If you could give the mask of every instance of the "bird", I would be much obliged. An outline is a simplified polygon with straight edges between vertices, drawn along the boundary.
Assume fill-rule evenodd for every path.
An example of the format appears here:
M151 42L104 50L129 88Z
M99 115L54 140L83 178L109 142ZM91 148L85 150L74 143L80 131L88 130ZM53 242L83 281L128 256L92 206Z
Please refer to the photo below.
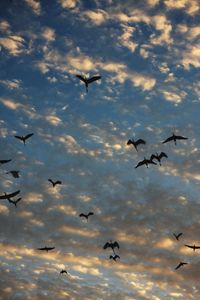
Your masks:
M94 215L94 213L92 212L87 213L89 214L84 214L82 213L78 216L81 217L85 217L87 220L88 222L88 218L90 215Z
M109 246L113 251L114 255L116 255L115 250L114 252L114 248L118 248L119 249L120 248L118 242L117 241L113 242L112 241L111 239L109 243L108 241L103 247L103 249L107 249Z
M20 190L16 190L18 191L9 194L5 193L5 194L0 196L0 200L4 200L5 199L9 200L9 199L14 197L20 193Z
M176 266L175 270L179 269L181 266L188 264L189 263L181 262Z
M198 246L192 245L194 246L185 244L184 246L188 247L193 249L194 252L196 249L200 249L200 246Z
M112 255L111 254L109 258L114 260L115 261L118 259L116 258L120 259L120 256L115 254L114 256Z
M180 233L176 235L174 232L173 234L177 241L178 239L179 241L179 237L184 233Z
M85 83L86 91L88 94L88 85L93 82L97 80L101 79L101 76L94 76L90 78L88 78L82 75L76 75L77 79L78 78Z
M135 167L136 168L140 167L138 166L146 165L147 169L148 167L148 165L151 164L158 165L150 159L151 160L149 160L144 157L144 160L143 160L139 162L138 163Z
M48 179L49 182L51 182L53 187L54 187L58 184L62 184L62 182L58 180L54 182L52 179Z
M136 151L138 151L137 148L138 145L141 144L146 144L146 143L143 139L139 139L135 141L133 140L135 139L129 139L127 143L127 145L131 145L131 144L135 147Z
M37 250L45 251L49 252L48 251L55 249L55 247L45 247L47 246L41 248L37 248Z
M188 138L187 137L179 136L175 135L175 133L173 133L172 136L171 136L162 142L162 144L172 141L174 141L174 142L176 146L176 140L187 140Z
M157 152L154 156L154 154L152 154L150 160L158 159L156 160L158 161L159 163L161 167L161 160L163 157L168 158L167 154L163 152L162 151L159 155Z
M19 178L20 176L19 175L19 171L18 171L13 170L8 172L5 174L10 174L15 178Z
M0 160L0 164L4 164L7 163L11 161L11 159L7 160Z
M65 270L61 270L60 273L60 274L64 274L64 273L68 274L69 273Z
M18 198L18 199L14 201L10 199L8 199L9 203L11 203L15 205L15 207L17 207L17 203L23 198Z
M34 135L34 133L29 133L31 134L27 134L26 136L13 136L16 138L20 140L24 143L24 147L26 143L26 141L27 139Z

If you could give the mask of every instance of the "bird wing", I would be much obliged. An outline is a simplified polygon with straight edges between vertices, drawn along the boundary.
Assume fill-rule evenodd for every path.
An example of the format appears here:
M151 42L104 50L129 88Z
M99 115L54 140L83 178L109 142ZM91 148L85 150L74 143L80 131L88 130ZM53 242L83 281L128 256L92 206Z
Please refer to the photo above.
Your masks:
M60 181L56 181L55 184L62 184L62 182Z
M46 250L51 250L55 249L55 247L46 247Z
M53 184L55 183L50 179L48 179L49 182Z
M13 136L18 139L23 140L23 137L21 136Z
M177 239L178 238L184 233L180 233L177 235Z
M195 246L195 249L200 249L200 246Z
M14 197L20 193L20 190L17 191L9 194L7 194L0 196L0 201L2 199L6 199Z
M181 136L176 136L175 135L176 139L181 140L185 140L189 138Z
M119 258L120 260L120 256L119 255L115 255L115 258Z
M149 164L152 164L157 165L157 163L156 163L150 159L151 160L147 160L148 165Z
M86 78L84 76L80 75L75 75L75 76L85 83L86 82Z
M4 164L7 163L11 161L11 159L7 160L0 160L0 164Z
M141 166L145 164L145 160L141 161L140 161L135 168L139 168L137 167Z
M41 247L43 248L37 248L37 250L46 250L48 248L45 247Z
M133 142L130 138L127 143L127 145L129 145L133 144Z
M111 256L108 258L113 259L114 258L113 255L109 255Z
M27 134L24 138L25 140L29 138L35 134L33 133L29 134Z
M142 144L146 144L146 143L143 139L139 139L134 143L137 145Z
M120 248L118 242L116 240L113 244L113 247L117 247L119 249Z
M101 79L101 76L94 76L92 77L87 80L88 82L89 83L90 83L97 80Z
M182 265L182 263L180 263L176 266L175 270L179 269Z
M19 198L14 202L17 203L20 201L21 201L22 198Z
M186 246L193 249L194 247L194 246L189 245L185 244L184 246ZM196 245L195 247L196 248Z
M108 242L103 246L103 249L106 249L112 245Z
M167 154L163 152L161 152L159 156L160 160L162 157L168 158Z
M157 155L156 157L153 153L150 158L151 162L153 159L157 159Z
M171 136L170 137L163 141L162 144L166 143L173 140L174 138L175 137Z
M88 215L88 216L93 215L95 214L93 212L89 212Z
M78 215L80 216L78 217L86 217L86 215L82 213Z

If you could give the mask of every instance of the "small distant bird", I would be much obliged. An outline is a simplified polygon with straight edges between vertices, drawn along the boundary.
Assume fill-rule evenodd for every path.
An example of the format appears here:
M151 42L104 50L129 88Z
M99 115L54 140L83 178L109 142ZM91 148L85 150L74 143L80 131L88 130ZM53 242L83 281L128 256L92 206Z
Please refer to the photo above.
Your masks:
M19 171L18 171L13 170L8 172L5 174L10 174L15 178L19 178L20 176L19 175Z
M194 246L185 244L184 246L188 247L193 249L194 252L196 249L200 249L200 246L198 246L192 245Z
M54 187L58 184L61 185L63 183L60 181L59 180L54 182L52 179L48 179L49 182L51 182L53 187Z
M61 270L60 273L60 274L64 274L64 273L68 274L69 273L65 270Z
M185 137L176 135L173 133L172 136L171 136L162 142L162 144L172 141L174 141L174 142L176 146L176 140L186 140L189 138Z
M135 167L136 168L140 167L138 166L146 165L146 166L148 169L148 165L151 164L157 165L155 162L150 159L150 160L145 158L144 156L144 160L140 161Z
M48 251L55 249L55 247L45 247L47 246L41 248L37 248L37 250L45 251L49 252Z
M24 143L24 146L26 144L26 140L30 138L30 137L34 135L34 133L30 133L32 134L28 134L25 136L13 136L16 138L20 140Z
M185 265L189 263L181 262L176 266L175 270L179 269L180 267Z
M107 249L109 246L113 251L114 255L116 255L115 250L114 252L114 248L118 248L119 249L120 248L118 242L117 241L113 242L112 241L111 239L109 243L108 241L103 247L103 249Z
M11 161L11 159L7 160L0 160L0 164L4 164L7 163Z
M180 233L176 235L174 232L173 234L177 241L178 239L179 241L179 237L184 233Z
M161 160L163 157L168 158L167 154L163 152L162 151L159 155L157 152L154 156L154 154L152 154L150 160L158 159L156 160L158 161L159 163L161 167Z
M88 218L90 215L94 215L94 213L92 212L87 213L89 214L84 214L82 213L78 216L81 217L85 217L87 220L88 222Z
M138 151L137 148L138 145L141 144L146 144L146 143L143 139L139 139L135 141L133 140L135 139L129 139L127 143L127 145L131 145L131 144L135 147L136 151Z
M86 78L85 76L80 75L76 75L77 79L78 78L85 83L86 91L88 94L88 85L93 82L97 80L101 79L101 76L94 76L90 78Z
M14 201L10 199L8 199L9 203L11 203L15 205L15 207L17 207L17 203L23 198L18 198L18 199Z
M9 200L9 199L14 197L20 193L20 190L16 190L18 191L9 194L5 193L5 194L0 196L0 200L4 200L5 199Z
M115 254L114 256L112 255L110 255L110 259L113 259L115 261L118 259L116 258L120 259L120 256Z

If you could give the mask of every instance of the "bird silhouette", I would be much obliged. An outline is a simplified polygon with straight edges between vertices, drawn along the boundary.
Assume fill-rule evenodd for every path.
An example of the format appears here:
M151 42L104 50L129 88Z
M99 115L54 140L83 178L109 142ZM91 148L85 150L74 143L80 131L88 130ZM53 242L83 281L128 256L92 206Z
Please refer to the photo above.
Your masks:
M189 263L181 262L176 266L175 270L179 269L180 267L185 265Z
M47 246L41 248L37 248L37 250L45 251L49 252L48 251L55 249L55 247L45 247Z
M115 254L114 256L112 255L111 254L109 258L114 260L115 261L118 259L116 258L120 259L120 256Z
M135 141L133 140L135 139L129 139L127 143L127 145L131 145L131 144L135 147L136 151L138 151L137 146L141 144L146 144L146 143L143 139L139 139Z
M200 246L190 245L185 244L184 246L194 249L192 250L195 251L196 249L200 249Z
M10 199L8 199L9 203L11 203L15 205L15 207L17 207L17 203L23 198L18 198L18 199L14 201Z
M69 273L65 270L61 270L60 273L60 274L64 274L64 273L68 274Z
M0 164L5 164L11 161L11 159L7 160L0 160Z
M30 138L30 137L34 135L34 133L30 133L32 134L28 134L25 136L13 136L16 138L20 140L24 143L24 147L26 143L26 140Z
M175 135L175 133L173 133L172 136L171 136L162 142L162 144L172 141L174 141L175 145L176 145L176 140L185 140L189 139L186 137Z
M163 152L159 153L161 154L156 153L155 156L153 153L151 156L150 160L154 160L155 158L159 163L161 167L161 160L163 157L168 158L167 154Z
M54 187L58 184L61 185L62 183L62 182L58 180L54 182L52 179L48 179L49 182L51 182L53 187Z
M77 79L78 78L85 83L86 91L88 94L88 85L93 82L97 80L101 79L101 76L94 76L90 78L88 78L84 76L80 75L76 75Z
M5 193L5 194L0 196L0 200L4 200L5 199L9 200L9 199L14 197L20 193L20 190L16 190L18 191L9 194Z
M146 165L147 169L148 167L148 165L151 164L157 165L155 162L150 159L150 160L145 158L144 156L144 160L143 160L139 162L138 163L135 167L136 168L140 167L138 166Z
M19 178L20 176L19 175L19 171L18 171L13 170L8 172L5 174L10 174L15 178Z
M176 235L174 232L173 234L177 241L178 239L179 241L179 237L184 233L180 233Z
M89 214L84 214L82 213L78 216L81 217L85 217L87 220L88 222L88 218L90 215L94 215L94 213L92 212L87 213Z
M110 247L113 251L114 255L116 255L114 248L118 248L119 249L120 248L118 242L117 241L113 242L112 241L111 239L109 243L108 241L103 247L103 249L106 249Z

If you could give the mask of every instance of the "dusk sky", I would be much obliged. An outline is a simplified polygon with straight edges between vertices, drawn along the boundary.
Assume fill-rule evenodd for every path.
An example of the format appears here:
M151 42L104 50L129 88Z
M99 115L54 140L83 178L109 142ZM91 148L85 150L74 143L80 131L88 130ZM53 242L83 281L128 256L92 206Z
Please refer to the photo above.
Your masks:
M63 300L154 300L199 299L200 250L193 251L184 244L200 246L200 59L200 0L8 0L0 0L0 147L0 160L13 160L0 166L0 195L20 190L21 201L16 206L7 200L0 200L0 300ZM162 164L134 167L142 160L162 151L169 157L162 159ZM121 260L110 260L111 249L103 249L104 244L110 240L119 242L120 249L115 249ZM77 74L89 77L100 75L101 79L90 84L87 93L83 82L76 78ZM174 132L189 139L162 144ZM147 143L138 146L138 152L126 141L141 138ZM14 135L23 136L34 133L26 142L26 146ZM80 213L85 213L95 212L88 220L79 217ZM36 249L45 246L56 248L47 253ZM18 170L21 178L14 178L8 171ZM54 188L49 179L63 181ZM178 242L173 234L183 233ZM175 270L180 261L188 263ZM64 268L69 274L59 274Z

